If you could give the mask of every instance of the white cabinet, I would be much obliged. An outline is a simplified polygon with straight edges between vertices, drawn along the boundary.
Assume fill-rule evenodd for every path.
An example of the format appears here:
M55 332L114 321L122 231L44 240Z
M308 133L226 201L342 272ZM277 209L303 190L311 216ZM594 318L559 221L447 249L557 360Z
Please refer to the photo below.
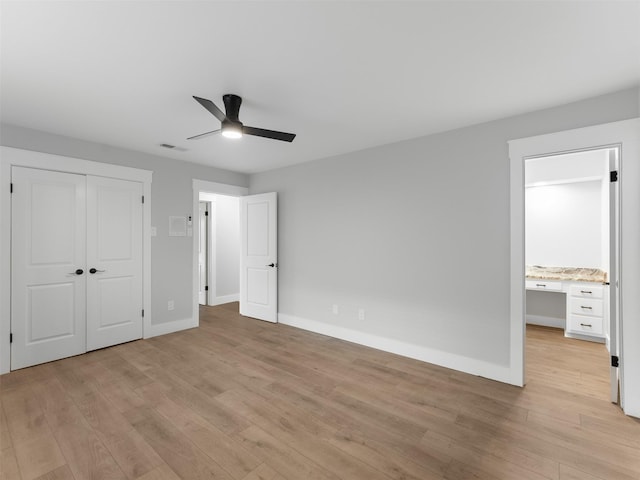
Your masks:
M569 315L567 323L567 333L571 334L572 333L601 337L603 336L603 317L591 317L579 315Z
M566 294L566 309L565 336L600 342L605 340L608 329L608 306L607 302L608 286L593 282L587 282L544 280L539 280L530 278L525 281L526 290L546 291ZM537 324L557 326L550 320L556 320L549 317L548 322ZM538 323L548 317L537 317Z
M595 298L602 299L604 294L604 286L598 286L587 284L581 283L583 284L573 284L570 288L570 294L572 297L589 298Z
M572 336L572 334L585 335L601 339L605 338L606 318L607 314L605 301L606 297L605 292L607 286L599 285L592 285L584 283L576 283L571 285L567 292L567 315L566 332L567 336Z
M563 292L563 285L561 281L538 280L526 280L526 289L533 290L554 291L559 292Z
M579 297L569 296L569 313L571 314L586 315L598 317L602 317L603 313L603 301L600 299L596 299Z

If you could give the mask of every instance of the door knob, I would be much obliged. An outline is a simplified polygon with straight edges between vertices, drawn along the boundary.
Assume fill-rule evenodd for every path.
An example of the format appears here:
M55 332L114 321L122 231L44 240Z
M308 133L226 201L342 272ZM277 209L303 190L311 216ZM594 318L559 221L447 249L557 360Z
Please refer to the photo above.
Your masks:
M105 270L99 270L95 268L92 268L88 271L92 274L105 272Z
M274 268L272 267L277 267L277 264L276 263L272 263L265 266L271 267Z
M77 269L73 272L68 273L71 275L81 275L85 272L84 271L83 269Z

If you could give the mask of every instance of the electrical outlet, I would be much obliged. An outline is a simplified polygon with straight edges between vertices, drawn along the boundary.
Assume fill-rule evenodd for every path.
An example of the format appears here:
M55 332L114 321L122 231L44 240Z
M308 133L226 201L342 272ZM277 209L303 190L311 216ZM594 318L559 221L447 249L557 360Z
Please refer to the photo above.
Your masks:
M169 300L171 301L168 301L168 310L170 311L174 310L175 305L173 300Z
M339 313L339 308L337 304L333 304L332 307L332 311L333 315L338 315Z
M365 319L365 311L363 308L359 308L358 311L358 320L364 321Z

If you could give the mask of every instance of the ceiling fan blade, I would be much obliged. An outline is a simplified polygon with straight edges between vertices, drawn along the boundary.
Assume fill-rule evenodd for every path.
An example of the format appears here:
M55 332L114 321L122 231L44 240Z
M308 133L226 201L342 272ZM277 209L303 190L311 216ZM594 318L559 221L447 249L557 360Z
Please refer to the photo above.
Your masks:
M226 118L225 114L211 101L207 99L202 98L195 96L193 98L212 114L221 122L225 120Z
M187 138L187 140L199 139L204 138L213 134L217 133L221 131L221 129L218 129L213 131L207 132Z
M294 134L276 131L247 126L243 126L242 130L244 134L258 136L278 140L289 142L292 142L296 135Z

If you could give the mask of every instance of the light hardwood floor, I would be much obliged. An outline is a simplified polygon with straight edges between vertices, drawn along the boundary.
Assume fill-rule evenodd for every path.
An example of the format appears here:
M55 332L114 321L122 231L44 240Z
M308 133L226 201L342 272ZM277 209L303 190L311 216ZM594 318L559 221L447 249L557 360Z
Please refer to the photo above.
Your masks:
M201 309L201 327L148 340L138 341L0 376L2 410L0 414L1 471L3 479L124 479L157 480L194 479L295 480L318 479L370 480L405 479L631 480L640 478L640 422L625 416L607 400L607 354L603 346L564 338L560 332L542 328L528 328L528 386L521 389L281 325L274 325L238 316L236 304Z

